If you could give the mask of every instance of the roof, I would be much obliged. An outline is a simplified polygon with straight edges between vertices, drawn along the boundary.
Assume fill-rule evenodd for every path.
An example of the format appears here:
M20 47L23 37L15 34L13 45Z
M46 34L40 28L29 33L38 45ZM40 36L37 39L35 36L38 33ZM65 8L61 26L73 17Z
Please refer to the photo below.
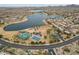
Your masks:
M32 38L33 40L38 41L42 38L41 37L40 35L33 35Z

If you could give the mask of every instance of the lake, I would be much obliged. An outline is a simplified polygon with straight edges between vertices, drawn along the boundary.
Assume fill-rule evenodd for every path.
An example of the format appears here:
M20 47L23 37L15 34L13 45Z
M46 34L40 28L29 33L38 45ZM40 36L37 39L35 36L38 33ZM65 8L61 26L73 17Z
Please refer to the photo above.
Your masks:
M37 14L33 14L33 15L27 17L28 19L28 21L23 22L14 24L8 25L5 27L4 28L5 31L15 31L25 29L33 27L38 26L44 25L43 20L45 20L47 16L46 14L38 13Z
M57 15L56 16L54 15L49 16L45 14L41 13L36 13L38 14L34 14L27 17L28 19L29 20L24 22L13 24L8 25L5 27L4 28L5 31L14 31L26 29L33 27L44 25L43 19L44 20L48 18L54 18L52 19L56 18L54 19L58 18L57 19L59 18L60 19L64 17Z

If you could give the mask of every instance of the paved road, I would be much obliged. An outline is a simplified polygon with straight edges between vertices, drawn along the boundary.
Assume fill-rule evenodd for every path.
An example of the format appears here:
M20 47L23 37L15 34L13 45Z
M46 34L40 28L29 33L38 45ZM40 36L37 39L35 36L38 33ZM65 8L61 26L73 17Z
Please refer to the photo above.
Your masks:
M48 54L51 55L56 55L56 54L53 49L48 49Z
M0 40L0 44L1 44L12 47L16 48L29 49L47 49L51 48L49 49L60 47L68 44L72 44L71 43L76 41L79 40L79 36L77 36L71 39L57 44L49 45L36 46L28 46L16 44L10 43L3 40Z
M63 41L65 41L63 37L58 33L59 38Z

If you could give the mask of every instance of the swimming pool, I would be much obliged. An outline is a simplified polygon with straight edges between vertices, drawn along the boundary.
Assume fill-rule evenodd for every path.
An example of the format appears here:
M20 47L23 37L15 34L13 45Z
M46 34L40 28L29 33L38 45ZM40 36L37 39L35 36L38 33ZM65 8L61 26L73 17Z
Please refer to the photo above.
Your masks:
M31 35L29 33L25 32L24 33L20 33L17 37L20 39L24 39L23 40L30 38Z

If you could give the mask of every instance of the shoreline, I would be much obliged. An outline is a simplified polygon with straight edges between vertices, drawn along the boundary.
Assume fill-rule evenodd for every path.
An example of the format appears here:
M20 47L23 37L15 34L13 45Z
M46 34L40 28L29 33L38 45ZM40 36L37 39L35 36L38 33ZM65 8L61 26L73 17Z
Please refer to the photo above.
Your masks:
M15 22L11 22L10 24L6 24L1 27L0 28L0 34L4 36L3 37L11 39L13 38L11 37L17 33L19 32L17 31L6 31L5 32L4 27L11 24L18 23L23 22L28 20L27 17L24 17L22 21ZM26 19L25 20L25 18L26 18Z

